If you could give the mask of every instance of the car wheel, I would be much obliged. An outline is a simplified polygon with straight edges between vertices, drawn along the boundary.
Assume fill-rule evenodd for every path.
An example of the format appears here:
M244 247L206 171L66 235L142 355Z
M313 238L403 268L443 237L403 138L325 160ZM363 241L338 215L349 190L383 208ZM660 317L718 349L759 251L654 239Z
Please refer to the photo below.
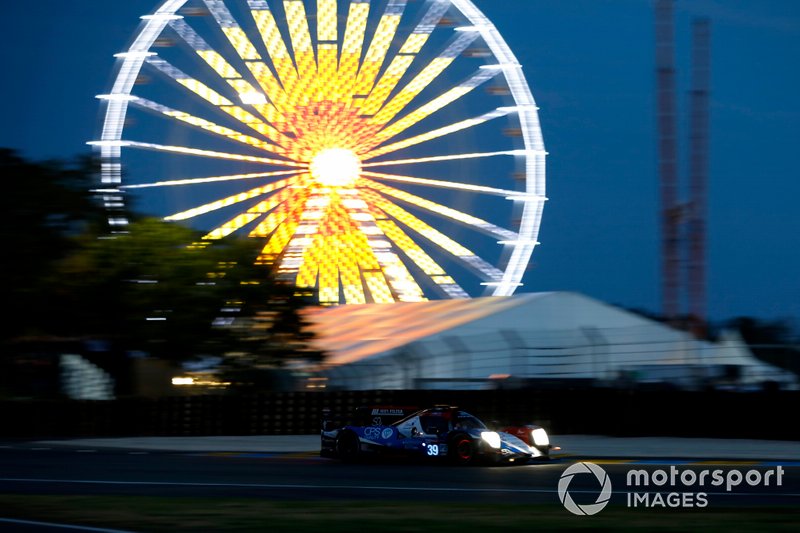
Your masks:
M476 456L476 448L474 440L469 436L465 434L458 434L451 439L448 448L449 458L456 464L465 465L473 463Z
M352 462L358 459L360 452L360 442L357 436L352 432L348 431L343 433L337 438L336 447L337 454L344 462Z

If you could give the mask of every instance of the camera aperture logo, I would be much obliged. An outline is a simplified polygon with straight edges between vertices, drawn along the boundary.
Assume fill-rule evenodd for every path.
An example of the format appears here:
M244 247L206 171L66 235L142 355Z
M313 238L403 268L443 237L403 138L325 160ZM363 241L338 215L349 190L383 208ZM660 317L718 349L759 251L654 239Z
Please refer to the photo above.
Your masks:
M779 487L783 485L784 468L780 466L763 470L753 469L744 472L737 469L702 469L695 467L678 468L674 465L668 468L656 469L651 468L629 469L626 476L626 495L628 508L706 508L709 504L709 494L732 494L739 486L756 487ZM610 477L604 469L592 462L580 462L570 466L563 472L558 485L558 494L561 502L568 511L579 516L589 516L597 514L605 508L611 499L612 487ZM570 493L570 486L574 476L587 474L593 475L601 487L595 503L587 504L577 504ZM573 487L573 493L582 493L593 492L584 490L578 491ZM709 489L716 492L704 492Z
M603 510L610 500L612 492L612 487L610 478L604 469L594 463L586 462L580 462L572 465L566 469L559 480L558 489L559 498L561 502L567 510L576 515L583 516L588 516L596 514ZM602 487L595 504L576 504L569 492L569 487L574 477L581 474L593 474Z

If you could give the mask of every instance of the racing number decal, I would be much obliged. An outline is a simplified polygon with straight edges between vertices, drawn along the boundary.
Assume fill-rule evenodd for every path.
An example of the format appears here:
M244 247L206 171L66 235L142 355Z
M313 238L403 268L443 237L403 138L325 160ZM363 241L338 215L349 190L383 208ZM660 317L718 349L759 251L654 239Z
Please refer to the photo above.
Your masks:
M434 444L430 444L432 445L425 445L423 446L427 446L427 455L430 456L438 456L439 454L439 446Z

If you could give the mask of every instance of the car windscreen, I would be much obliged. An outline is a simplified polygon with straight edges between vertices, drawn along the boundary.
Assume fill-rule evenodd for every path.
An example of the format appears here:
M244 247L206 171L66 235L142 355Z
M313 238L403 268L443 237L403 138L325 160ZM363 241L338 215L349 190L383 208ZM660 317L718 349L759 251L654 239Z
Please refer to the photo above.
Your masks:
M449 431L449 421L445 418L441 416L420 416L420 423L424 432L427 433L441 434Z
M455 421L455 425L462 429L486 429L486 426L478 419L473 416L466 413L460 412L457 416Z

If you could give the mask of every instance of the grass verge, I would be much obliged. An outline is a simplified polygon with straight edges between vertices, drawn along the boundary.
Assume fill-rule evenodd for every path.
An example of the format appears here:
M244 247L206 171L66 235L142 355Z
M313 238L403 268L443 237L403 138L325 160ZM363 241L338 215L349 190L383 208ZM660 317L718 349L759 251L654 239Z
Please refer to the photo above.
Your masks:
M193 532L260 531L301 533L308 532L342 533L377 531L382 533L435 531L444 533L489 530L508 527L552 531L632 531L679 532L690 531L751 532L776 531L796 532L800 521L800 510L792 507L676 510L608 509L593 517L575 517L558 505L483 505L452 503L442 504L399 502L288 502L240 498L174 498L131 496L78 496L0 495L0 517L62 523L141 532Z

